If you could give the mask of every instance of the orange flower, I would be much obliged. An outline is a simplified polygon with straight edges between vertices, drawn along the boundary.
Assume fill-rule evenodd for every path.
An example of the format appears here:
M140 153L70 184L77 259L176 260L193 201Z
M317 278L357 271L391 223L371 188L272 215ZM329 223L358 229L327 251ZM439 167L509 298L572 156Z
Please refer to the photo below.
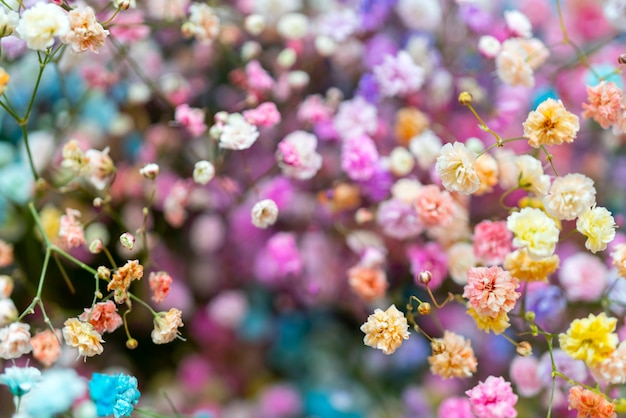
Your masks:
M429 123L428 119L422 112L415 108L406 107L401 109L396 113L395 128L395 134L401 144L407 145L413 137L420 135L428 127Z
M10 266L13 262L13 245L9 244L2 240L0 240L0 268Z
M565 142L569 143L573 141L579 129L579 121L577 116L566 110L563 104L560 100L557 101L551 98L548 98L538 106L536 110L529 113L527 120L523 123L524 131L524 136L528 138L528 144L536 149L543 145L559 145Z
M456 377L469 377L476 372L477 366L477 361L472 348L470 341L461 336L449 331L444 331L444 338L439 338L434 340L444 344L445 349L441 354L432 354L428 359L432 373L436 374L445 379Z
M53 331L49 329L38 333L30 339L30 343L33 348L33 356L41 363L45 366L48 367L57 361L61 353L61 346L60 344L61 334L59 330Z
M384 295L388 285L385 271L379 268L371 267L356 266L348 270L349 284L353 291L368 302Z
M570 388L568 397L569 405L569 409L577 409L577 418L585 418L589 417L594 418L613 418L617 416L616 414L615 405L607 400L603 394L594 392L583 388L579 386Z
M169 293L171 286L172 281L172 277L166 272L161 271L159 272L154 272L150 273L149 277L149 281L150 289L153 291L152 300L157 303L163 302Z
M125 265L117 269L107 287L108 291L115 290L116 292L116 302L121 303L117 298L117 293L125 293L133 280L140 280L143 276L143 266L139 264L138 260L129 260Z

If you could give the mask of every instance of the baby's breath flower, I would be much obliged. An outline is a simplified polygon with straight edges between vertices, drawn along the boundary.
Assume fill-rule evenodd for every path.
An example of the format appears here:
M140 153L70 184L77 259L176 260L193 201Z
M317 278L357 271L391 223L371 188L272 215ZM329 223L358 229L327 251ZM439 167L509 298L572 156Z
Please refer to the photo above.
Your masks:
M612 260L612 264L616 267L619 274L622 278L626 278L626 244L619 244L614 247L614 251L611 254Z
M103 46L106 38L109 34L97 20L94 12L92 8L87 6L82 8L77 8L70 11L68 15L70 27L70 31L60 38L63 42L70 45L75 52L83 52L88 50L94 53L98 53L99 49Z
M66 12L56 4L39 2L32 7L23 12L16 29L21 39L25 40L28 48L42 51L54 45L54 36L64 37L70 30L70 24Z
M64 322L63 335L65 341L70 346L78 349L79 356L90 357L97 355L102 354L103 350L102 343L104 342L101 336L89 322L83 322L76 318L70 318Z
M593 181L589 178L579 173L574 173L561 177L557 177L554 181L548 194L543 198L543 202L548 213L560 220L573 220L585 211L595 205L595 200L596 192Z
M569 407L568 409L576 409L578 417L585 417L590 416L594 418L612 418L616 417L616 408L614 404L607 400L604 394L585 389L580 386L575 386L570 388L568 397Z
M587 237L585 247L594 253L605 250L607 246L614 238L616 225L613 217L610 211L603 207L594 207L586 211L580 215L576 223L576 227L579 232Z
M4 69L0 67L0 95L4 94L5 91L8 84L10 80L10 76L9 75Z
M204 160L200 160L194 165L193 176L194 181L199 184L205 185L214 178L215 174L215 168L211 162Z
M41 372L37 369L33 367L18 367L14 366L12 367L6 367L4 373L0 375L0 384L6 384L11 392L15 396L20 397L28 393L41 378Z
M141 175L145 178L148 179L154 179L159 173L159 167L157 164L153 163L149 163L143 167L139 170Z
M276 222L278 215L279 211L278 207L274 201L270 199L265 199L256 203L252 209L251 215L252 217L252 222L256 227L264 229L272 225Z
M529 113L527 120L523 123L524 131L524 136L529 139L528 144L535 148L538 148L543 145L559 145L565 142L569 143L573 141L579 129L579 121L577 116L572 113L567 111L561 101L548 98L538 106L536 110Z
M539 260L535 260L530 257L526 249L520 249L506 255L503 267L511 273L511 275L523 281L547 281L548 276L556 271L559 266L559 256L556 254Z
M525 248L532 259L539 259L549 257L553 254L559 237L559 230L554 221L540 209L527 207L518 212L510 214L507 220L507 228L515 234L513 244L519 248Z
M394 353L401 344L403 340L409 338L408 323L403 313L398 310L395 305L391 305L386 311L377 308L374 313L369 316L367 322L362 325L360 329L366 334L364 338L364 344L368 346L382 350L387 355Z
M587 318L575 319L570 325L566 333L559 334L559 341L561 348L572 358L585 361L588 365L593 366L605 360L615 351L618 341L618 337L614 332L616 327L617 319L608 316L603 312L596 316L590 313Z
M155 344L164 344L172 341L181 334L179 333L178 328L183 326L182 317L182 312L176 308L172 308L167 312L159 312L154 318L154 328L151 334L152 339Z
M472 348L470 341L459 335L449 331L445 331L443 337L434 341L441 341L445 346L445 350L439 354L434 354L428 357L431 372L440 376L445 379L456 377L470 377L476 372L477 366L477 361Z
M496 316L494 317L477 313L474 309L470 307L467 311L467 314L471 316L474 320L479 330L485 331L487 333L493 332L495 334L502 334L511 324L507 312L503 310Z
M480 186L480 179L474 167L476 157L474 153L466 147L463 143L456 142L453 144L447 143L442 147L440 155L437 159L436 166L436 170L440 177L445 188L450 191L455 191L460 193L469 194L476 192Z

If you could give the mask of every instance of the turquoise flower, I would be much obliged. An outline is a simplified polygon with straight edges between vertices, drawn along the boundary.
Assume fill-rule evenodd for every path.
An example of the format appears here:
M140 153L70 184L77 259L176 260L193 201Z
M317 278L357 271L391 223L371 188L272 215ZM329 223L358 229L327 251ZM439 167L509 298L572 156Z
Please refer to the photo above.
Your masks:
M33 387L41 378L41 372L37 369L33 367L14 367L5 368L4 374L0 374L0 384L6 384L13 395L20 397L29 392Z
M140 392L137 388L137 378L123 374L109 375L94 373L89 384L91 399L95 403L98 416L107 416L112 414L117 418L124 416L130 416L140 396Z

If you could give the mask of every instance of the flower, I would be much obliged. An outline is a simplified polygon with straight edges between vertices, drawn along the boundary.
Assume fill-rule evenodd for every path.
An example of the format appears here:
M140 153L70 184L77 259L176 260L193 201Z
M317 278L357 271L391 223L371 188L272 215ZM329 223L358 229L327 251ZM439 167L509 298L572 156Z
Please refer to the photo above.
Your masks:
M13 290L14 286L13 280L10 276L4 275L0 275L0 299L2 299L9 298Z
M156 344L164 344L172 341L180 335L178 328L183 326L182 317L182 312L176 308L172 308L167 312L159 312L154 318L154 328L151 334L152 341Z
M585 361L588 365L593 366L607 359L613 352L616 348L618 341L618 337L614 332L616 327L617 319L609 317L603 312L596 316L590 313L587 318L575 319L570 325L566 333L559 334L559 341L561 348L572 358Z
M67 249L78 247L85 243L84 231L82 225L76 218L81 216L80 211L67 207L65 215L61 216L60 221L60 226L58 235L59 239L59 245Z
M403 107L398 110L395 116L394 132L399 142L404 145L409 144L413 138L418 137L428 128L429 122L428 117L418 109L413 107ZM441 146L440 142L437 151Z
M207 130L207 126L204 122L205 118L205 111L201 109L193 108L186 104L179 104L176 108L174 117L177 123L184 127L192 137L197 137L203 134Z
M139 171L142 176L147 179L155 179L156 177L159 173L159 165L154 163L149 163L142 167Z
M446 399L439 405L438 414L437 416L440 418L474 418L474 417L471 411L471 407L468 399L459 397L451 397Z
M367 181L374 175L379 158L379 154L376 145L372 139L364 134L360 136L352 137L344 141L341 151L341 169L353 180Z
M542 382L539 377L538 372L539 361L536 357L528 356L529 357L516 356L510 366L510 376L511 380L515 385L519 394L524 397L530 397L534 396L540 392L543 386Z
M273 200L269 199L265 199L256 203L253 207L251 213L252 222L254 226L264 229L274 224L278 218L279 210L277 204Z
M264 126L268 127L273 126L277 124L281 121L281 115L277 108L275 103L271 102L262 103L254 109L250 109L243 112L243 116L248 122L253 124L257 126Z
M616 267L619 274L622 278L626 278L626 244L622 243L615 246L613 252L611 253L612 261L612 265ZM2 293L0 290L0 294Z
M543 203L546 210L550 215L560 220L572 220L579 216L585 211L595 205L596 201L595 197L596 193L593 180L579 173L572 173L562 177L557 177L552 184L548 194L543 199Z
M594 253L605 250L607 246L614 238L616 225L613 217L610 211L603 207L593 207L582 213L578 218L576 224L576 228L579 232L587 237L585 247Z
M0 68L0 95L4 94L8 85L10 78L9 74L1 67Z
M418 190L416 199L414 205L417 211L420 221L426 226L437 226L435 225L446 226L452 221L453 211L453 200L449 192L440 190L439 186L435 185L427 185L422 187Z
M333 123L334 128L342 139L346 140L354 137L372 135L376 132L378 125L378 119L377 108L368 102L360 96L358 96L349 101L343 101L339 106L337 113L334 118Z
M215 176L215 169L214 165L210 162L205 160L202 160L195 163L193 173L193 178L196 183L203 185L205 185L212 180Z
M153 292L152 299L154 302L159 303L163 302L169 293L172 281L172 277L167 273L163 271L157 272L151 272L149 276L149 285L152 292Z
M30 339L30 343L33 349L32 352L34 357L42 364L47 367L48 367L57 361L61 354L61 332L58 330L53 331L48 329L38 333Z
M354 266L348 270L348 282L352 290L360 296L366 301L371 301L384 295L388 285L387 278L384 270L377 267Z
M541 162L536 158L530 155L525 154L523 155L515 156L513 161L515 169L509 168L508 176L514 176L511 178L501 178L501 185L506 188L520 187L525 190L540 196L546 195L550 187L550 180L549 176L545 174Z
M0 329L0 358L7 359L14 359L19 357L32 351L32 347L30 343L30 325L18 322L13 322L8 326Z
M524 131L524 136L529 139L528 144L535 148L538 148L543 145L559 145L565 142L572 142L574 139L579 129L579 124L578 117L572 113L567 111L561 101L548 98L538 106L536 110L529 113L527 120L523 123Z
M519 248L525 248L532 259L539 259L549 257L553 254L559 237L559 230L554 221L540 209L526 207L517 212L512 213L507 219L507 228L515 234L513 244Z
M445 350L439 354L434 354L428 357L431 372L440 376L445 379L456 377L470 377L476 372L477 366L477 361L472 348L470 341L459 335L449 331L445 331L443 338L439 338L433 339L437 342L445 344Z
M130 416L141 395L137 387L138 383L136 377L123 374L109 375L94 373L89 383L89 388L91 400L95 403L98 416L107 416L112 414L117 418L124 416Z
M60 7L53 3L48 3L38 2L32 7L23 12L16 29L21 39L25 40L28 48L42 51L54 45L54 36L64 37L70 30L70 24L66 12Z
M476 195L481 195L493 191L493 187L498 183L498 164L496 160L492 155L485 153L475 160L474 168L480 180L480 184L479 188L476 192Z
M117 308L114 302L110 300L109 301L96 303L92 309L85 308L83 313L79 316L79 320L90 323L99 334L106 332L110 333L114 331L122 325L123 321L121 317L117 312Z
M503 312L510 312L515 306L517 300L521 294L515 291L519 286L519 281L508 272L497 266L490 267L474 267L470 268L467 274L467 283L464 288L463 297L468 298L471 306L479 315L497 317Z
M4 373L0 375L0 384L6 384L11 392L15 396L20 397L28 393L41 378L41 372L37 369L33 367L18 367L14 366L5 368Z
M122 293L127 291L130 285L133 280L140 280L143 276L143 266L136 260L128 260L124 266L118 268L114 273L107 287L108 291L114 290L115 292Z
M214 9L206 4L194 2L189 7L189 24L184 26L185 29L189 30L191 35L195 36L197 40L205 42L211 42L218 37L220 28L220 19L216 14Z
M13 256L13 246L10 244L0 239L0 268L10 266L13 262L14 257ZM0 290L0 296L2 293ZM8 297L8 295L5 296Z
M586 252L578 252L565 259L558 275L560 284L564 290L568 300L573 301L584 301L591 302L599 300L606 288L608 283L609 273L602 260Z
M594 375L597 376L606 383L617 384L622 384L626 383L626 341L622 341L614 352L597 366L594 370Z
M6 37L12 34L19 22L19 15L17 12L4 8L0 10L0 37Z
M454 282L460 285L465 285L467 282L467 271L472 267L476 266L477 262L472 245L465 242L457 242L447 248L446 253L448 264L448 270L451 277Z
M528 38L532 37L532 26L530 21L526 15L517 10L508 10L504 12L504 17L507 27L512 34L516 37Z
M83 397L87 388L86 379L80 376L74 369L68 368L55 368L46 370L41 374L41 378L29 393L22 397L22 406L29 417L46 418L53 418L62 414L72 407L75 401Z
M505 258L512 250L512 244L513 234L507 229L506 222L502 221L494 222L486 220L477 224L474 229L473 242L473 249L475 257L483 263L487 265L491 265L502 264Z
M384 234L397 239L405 239L419 235L423 230L423 225L420 221L415 208L410 204L397 199L393 199L380 202L376 216L376 221L382 228Z
M537 260L530 257L527 249L520 249L508 254L504 261L503 267L515 277L523 281L547 281L549 275L553 273L558 269L560 260L558 255L554 254L551 256Z
M577 410L577 418L585 418L589 416L595 418L612 418L616 417L616 412L615 405L607 400L604 394L585 389L580 386L574 386L569 389L568 401L569 405L568 409L573 409Z
M591 118L601 125L602 128L606 129L617 122L622 112L622 105L623 93L619 87L613 82L602 81L595 86L587 86L588 103L582 103L583 110L582 116L586 118Z
M104 29L102 25L97 21L93 9L89 6L82 8L76 8L70 11L68 15L70 30L61 37L62 42L70 45L75 52L83 52L87 50L96 53L104 44L106 38L109 34L109 31Z
M403 340L409 339L408 323L403 313L398 310L395 305L391 305L386 311L377 308L374 313L369 316L367 322L360 327L361 331L365 333L364 344L368 346L382 350L384 354L388 355L393 353L399 348Z
M64 322L63 336L67 344L72 347L77 348L80 356L84 356L84 358L102 354L103 350L102 343L104 342L101 336L90 323L81 321L77 318L70 318Z
M256 141L259 135L258 130L256 126L247 122L243 115L236 113L228 114L225 124L221 128L221 133L219 137L219 147L234 150L242 150L250 148Z
M447 143L442 147L440 155L437 159L435 168L441 179L444 187L450 191L454 191L465 194L470 194L476 192L480 186L480 179L474 167L476 157L473 151L467 148L464 143L456 142L453 144Z
M388 97L410 94L419 90L424 82L424 72L423 68L417 65L407 51L400 51L397 56L387 55L383 57L382 63L373 68L373 72L382 94Z
M499 79L504 83L513 86L520 85L531 88L534 84L534 78L533 69L530 64L528 58L528 54L521 44L519 39L508 39L501 44L500 51L496 57L496 71Z
M465 392L470 401L472 411L477 418L513 418L517 417L517 412L515 409L515 405L518 399L517 395L513 393L510 382L505 381L502 377L489 376L484 382L482 381L475 387Z
M276 158L281 169L284 175L301 180L306 180L314 177L322 165L322 156L316 152L317 142L317 137L304 131L298 130L287 135L278 145L276 153Z
M6 326L13 322L18 318L18 314L17 309L12 299L6 298L0 298L0 327ZM0 288L0 297L2 293Z
M471 316L474 320L479 330L485 331L487 333L493 332L495 334L502 334L511 324L507 312L503 310L495 317L487 315L482 315L478 313L471 307L467 310L467 314Z
M104 150L88 149L85 153L85 158L88 164L88 170L86 174L86 180L94 186L98 190L104 190L115 171L115 166L109 154L110 149L107 146Z

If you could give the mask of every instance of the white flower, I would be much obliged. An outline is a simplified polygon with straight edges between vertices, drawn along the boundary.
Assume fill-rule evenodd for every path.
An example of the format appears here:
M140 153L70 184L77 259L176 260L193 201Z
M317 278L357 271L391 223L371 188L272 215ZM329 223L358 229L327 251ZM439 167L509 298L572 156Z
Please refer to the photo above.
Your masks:
M308 31L309 20L306 15L299 13L289 13L282 16L278 21L276 27L279 34L284 38L290 40L296 40L305 37Z
M493 58L499 54L501 48L501 44L499 40L494 37L490 35L484 35L479 39L478 48L483 55L488 58Z
M259 134L256 126L247 122L241 113L233 113L228 115L225 125L222 128L219 140L219 147L234 150L242 150L250 148L258 138Z
M211 162L204 160L197 162L194 167L193 174L194 181L199 184L205 185L214 178L215 174L215 167Z
M510 38L502 43L502 47L500 52L496 58L496 71L499 78L503 83L513 86L522 85L526 87L530 87L534 86L534 76L533 69L529 61L528 53L527 52L517 38Z
M278 215L279 211L278 207L274 201L270 199L265 199L258 202L253 206L251 215L252 219L252 222L256 227L264 229L272 225L276 222Z
M554 181L550 189L549 194L544 197L543 203L547 211L553 216L561 220L572 220L596 204L595 198L596 194L593 180L579 173L574 173L561 177L557 177Z
M53 45L55 36L61 37L67 34L70 29L70 25L67 13L60 7L52 3L43 3L41 2L23 12L23 13L16 29L17 32L26 43L28 48L38 50L45 50Z
M509 10L504 12L504 16L507 27L512 33L516 37L528 38L532 37L532 27L531 23L526 15L517 10Z
M139 170L141 175L145 178L150 179L154 179L159 173L159 165L155 163L149 163Z
M19 14L15 12L2 7L0 10L0 37L8 36L12 34L19 22Z
M537 159L527 154L517 155L505 151L496 153L496 157L500 174L500 184L503 188L508 189L518 187L541 196L545 195L548 191L550 187L550 177L544 173L541 162Z
M439 0L399 0L396 6L396 11L405 26L413 30L435 30L441 25L442 17L442 12Z
M317 142L317 136L303 131L296 131L289 134L279 143L276 155L279 165L284 175L302 180L311 179L318 171L322 165L322 156L316 152Z
M409 144L409 149L416 158L421 169L426 170L434 163L439 154L443 144L441 140L433 131L428 129L419 135L412 138Z
M369 316L367 322L360 327L361 331L365 333L364 344L368 346L382 350L384 354L390 355L398 349L403 341L409 338L408 323L406 318L403 313L398 310L395 305L391 305L386 311L377 308L374 313Z
M220 21L213 8L203 3L193 3L189 8L189 25L188 26L194 36L201 41L212 41L219 35L220 25Z
M438 158L435 167L442 181L444 187L449 191L454 191L465 194L470 194L476 192L480 185L480 180L474 166L476 155L462 143L456 141L453 145L449 143L444 145Z
M415 159L411 153L404 147L399 146L394 148L389 156L389 163L391 171L394 175L399 176L404 176L410 173L413 169L415 165Z
M17 319L18 315L17 309L12 299L7 298L5 299L0 299L0 327L4 327L15 321Z
M477 261L472 244L465 242L457 242L448 248L446 252L448 265L448 270L453 281L459 285L464 286L467 282L467 273L469 269L477 265Z

